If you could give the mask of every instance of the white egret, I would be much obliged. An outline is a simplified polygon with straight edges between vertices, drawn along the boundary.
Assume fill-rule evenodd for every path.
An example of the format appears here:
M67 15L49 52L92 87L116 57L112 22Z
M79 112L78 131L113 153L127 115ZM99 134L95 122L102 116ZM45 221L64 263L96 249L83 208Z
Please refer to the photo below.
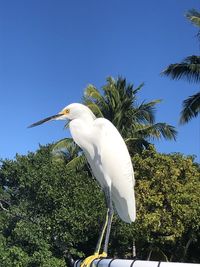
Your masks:
M75 142L83 151L92 170L93 174L101 186L106 198L107 210L106 220L99 238L94 255L90 256L83 262L82 266L89 266L93 259L103 257L107 257L108 245L114 208L117 212L120 218L125 222L130 223L134 221L136 217L136 213L134 191L134 173L129 153L125 143L119 132L111 122L104 118L97 118L87 106L78 103L74 103L65 107L62 111L55 115L39 121L29 126L32 127L39 125L50 120L70 120L69 126L72 137ZM102 254L100 253L101 245L106 230L105 241Z

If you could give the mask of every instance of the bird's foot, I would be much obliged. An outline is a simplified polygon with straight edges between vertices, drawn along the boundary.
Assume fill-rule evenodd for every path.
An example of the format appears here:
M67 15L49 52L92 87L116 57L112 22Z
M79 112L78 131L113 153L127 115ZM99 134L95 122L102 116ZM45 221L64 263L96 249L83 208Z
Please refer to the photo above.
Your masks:
M85 259L84 260L81 264L80 267L90 267L90 263L91 264L93 260L102 258L106 258L107 257L107 253L103 252L102 254L96 253L94 253L94 254L90 256Z

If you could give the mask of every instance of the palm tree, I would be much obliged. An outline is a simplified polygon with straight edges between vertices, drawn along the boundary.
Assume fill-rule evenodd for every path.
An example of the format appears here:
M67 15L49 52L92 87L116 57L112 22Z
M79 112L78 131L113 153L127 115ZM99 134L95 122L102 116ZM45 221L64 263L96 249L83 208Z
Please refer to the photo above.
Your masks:
M58 142L53 145L52 154L53 163L54 162L64 162L68 168L69 170L74 169L79 170L88 169L88 165L85 157L83 154L81 149L75 143L72 138L65 138L58 141Z
M136 88L134 88L132 84L127 84L126 79L120 77L116 79L109 77L105 86L102 87L102 91L98 90L95 86L91 85L87 87L84 94L83 103L87 105L95 114L98 117L103 117L109 119L114 124L121 134L132 152L139 152L148 147L152 139L159 139L163 137L170 140L176 138L176 131L174 127L164 123L155 123L155 105L161 101L159 100L154 100L150 102L143 102L140 104L137 103L137 94L143 86L143 84Z
M200 56L197 56L193 55L186 58L182 61L182 62L169 65L162 73L163 74L169 76L173 79L178 80L183 78L190 82L200 83ZM197 92L197 93L189 97L183 101L183 108L181 112L180 122L183 124L186 123L193 118L197 116L200 112L200 92ZM188 11L187 15L186 16L193 24L200 28L200 13L193 9L193 10ZM200 40L200 30L199 30L197 35Z

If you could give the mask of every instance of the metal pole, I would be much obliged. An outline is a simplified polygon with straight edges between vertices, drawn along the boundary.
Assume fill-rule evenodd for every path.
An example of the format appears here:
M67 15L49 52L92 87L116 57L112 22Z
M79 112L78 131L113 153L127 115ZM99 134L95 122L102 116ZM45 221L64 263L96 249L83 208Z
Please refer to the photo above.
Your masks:
M184 263L168 262L148 261L137 260L133 260L113 259L95 259L90 265L90 267L200 267L200 264L188 263ZM80 267L82 260L78 260L74 262L74 267Z

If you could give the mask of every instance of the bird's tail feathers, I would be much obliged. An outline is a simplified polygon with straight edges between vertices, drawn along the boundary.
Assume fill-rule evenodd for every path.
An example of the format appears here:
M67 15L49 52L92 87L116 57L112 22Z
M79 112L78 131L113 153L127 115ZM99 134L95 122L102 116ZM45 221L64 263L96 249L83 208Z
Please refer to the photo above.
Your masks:
M124 198L119 195L114 194L116 195L112 197L114 204L116 210L119 216L123 221L127 223L131 223L135 221L136 217L136 208L134 194L131 198L130 197L128 202L125 198Z

